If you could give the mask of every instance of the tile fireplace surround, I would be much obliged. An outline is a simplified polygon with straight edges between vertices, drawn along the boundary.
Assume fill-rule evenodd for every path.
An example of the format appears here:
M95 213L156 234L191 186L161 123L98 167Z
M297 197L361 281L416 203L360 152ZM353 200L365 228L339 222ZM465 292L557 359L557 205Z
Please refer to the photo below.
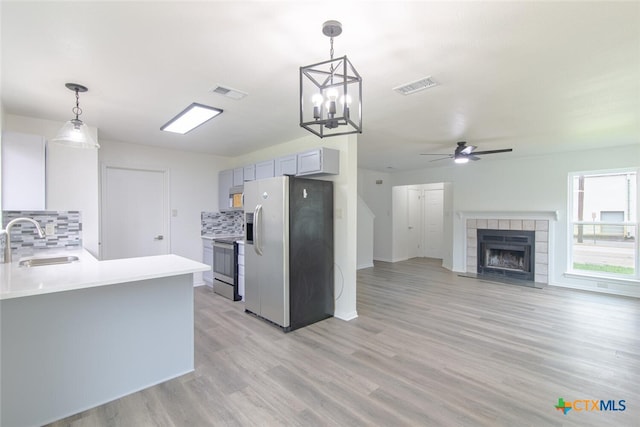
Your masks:
M516 219L494 218L466 218L466 271L469 273L477 273L477 229L483 229L506 230L529 230L535 232L535 282L539 283L548 284L549 272L549 219Z

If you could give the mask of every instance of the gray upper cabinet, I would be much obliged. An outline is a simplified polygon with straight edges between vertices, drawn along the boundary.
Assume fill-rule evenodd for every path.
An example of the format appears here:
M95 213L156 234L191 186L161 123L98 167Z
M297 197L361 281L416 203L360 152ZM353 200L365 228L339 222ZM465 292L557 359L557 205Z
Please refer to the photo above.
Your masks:
M255 164L255 179L261 179L274 177L274 170L275 162L273 159L266 161L260 162Z
M284 156L276 159L275 168L275 176L292 175L296 175L298 170L297 169L297 155L293 154L294 155Z
M322 147L320 148L297 154L297 175L299 176L323 174L339 174L339 152L338 150Z
M219 190L218 198L219 196L219 211L226 211L230 210L229 193L230 188L233 186L234 170L224 170L224 171L219 172L218 182Z
M4 131L2 135L2 210L45 210L45 160L46 140L41 136Z
M243 186L244 184L244 167L241 167L233 169L233 186Z
M255 164L251 164L251 165L244 166L244 181L251 181L255 180Z

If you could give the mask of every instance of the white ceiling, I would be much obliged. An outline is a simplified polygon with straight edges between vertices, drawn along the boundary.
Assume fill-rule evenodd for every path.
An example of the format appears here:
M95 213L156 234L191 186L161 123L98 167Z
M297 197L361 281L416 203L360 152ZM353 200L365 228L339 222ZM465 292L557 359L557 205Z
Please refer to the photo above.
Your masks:
M457 140L465 140L483 150L512 147L514 152L493 157L520 156L640 143L640 2L522 2L332 1L56 2L1 1L2 97L5 113L61 121L69 120L75 97L63 84L70 81L87 85L90 91L80 96L84 122L99 129L99 139L141 143L232 157L307 135L298 123L299 67L329 59L329 40L321 33L322 22L333 18L343 23L343 34L335 39L335 56L347 55L363 78L363 134L359 136L359 167L389 171L432 167L449 161L429 162L432 158L417 155L424 152L451 153ZM222 115L185 136L160 132L159 127L193 101L225 109ZM440 85L406 97L391 88L430 75ZM240 102L208 92L219 83L250 94Z

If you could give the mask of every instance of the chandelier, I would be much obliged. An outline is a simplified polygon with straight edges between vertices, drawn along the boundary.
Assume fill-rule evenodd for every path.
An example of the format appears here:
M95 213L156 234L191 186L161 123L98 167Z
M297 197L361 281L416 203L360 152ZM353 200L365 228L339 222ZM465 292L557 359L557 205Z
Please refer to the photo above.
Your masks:
M337 21L331 20L324 23L322 29L324 35L330 37L330 60L306 66L300 68L300 126L320 137L343 135L362 132L362 79L346 56L334 58L333 39L342 33L342 24Z

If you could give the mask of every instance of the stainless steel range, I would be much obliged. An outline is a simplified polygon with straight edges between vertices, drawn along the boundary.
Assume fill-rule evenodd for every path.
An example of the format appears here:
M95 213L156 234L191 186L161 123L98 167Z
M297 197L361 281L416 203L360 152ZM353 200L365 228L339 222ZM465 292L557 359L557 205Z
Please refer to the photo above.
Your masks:
M238 275L237 266L238 246L236 242L237 237L231 237L227 238L215 238L213 241L213 271L214 279L213 288L214 292L234 301L240 301L241 297L238 292Z

